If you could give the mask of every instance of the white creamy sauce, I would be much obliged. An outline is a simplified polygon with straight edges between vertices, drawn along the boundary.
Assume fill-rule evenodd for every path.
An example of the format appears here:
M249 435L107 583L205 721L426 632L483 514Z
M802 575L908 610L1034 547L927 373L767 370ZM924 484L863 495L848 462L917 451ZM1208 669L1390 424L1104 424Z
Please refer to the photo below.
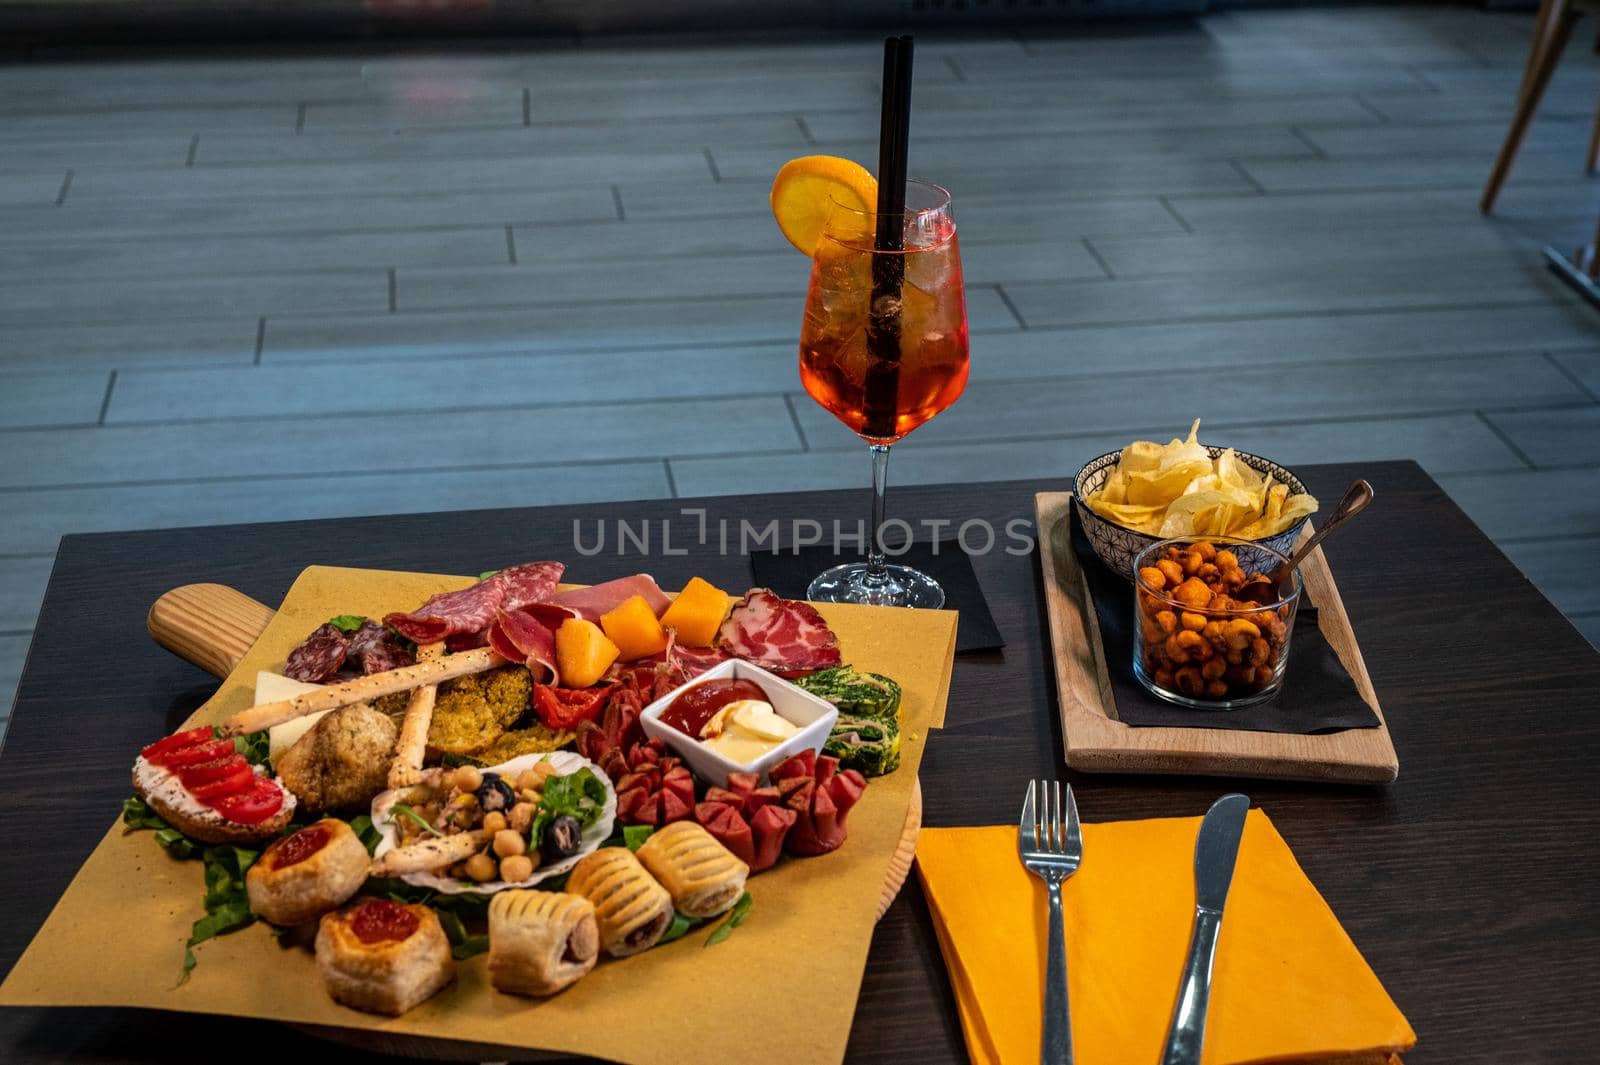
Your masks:
M736 700L719 709L701 729L700 736L705 745L731 761L740 764L751 762L799 732L798 726L779 715L771 704L762 700Z

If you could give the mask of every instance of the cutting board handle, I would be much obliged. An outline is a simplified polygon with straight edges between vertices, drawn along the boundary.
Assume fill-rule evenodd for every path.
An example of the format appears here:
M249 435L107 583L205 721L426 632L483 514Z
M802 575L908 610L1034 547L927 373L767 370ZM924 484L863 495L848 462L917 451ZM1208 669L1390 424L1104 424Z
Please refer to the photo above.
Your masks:
M172 589L161 596L150 607L147 617L147 631L157 643L189 662L220 678L226 678L240 662L274 616L273 609L227 586L211 583L197 583Z

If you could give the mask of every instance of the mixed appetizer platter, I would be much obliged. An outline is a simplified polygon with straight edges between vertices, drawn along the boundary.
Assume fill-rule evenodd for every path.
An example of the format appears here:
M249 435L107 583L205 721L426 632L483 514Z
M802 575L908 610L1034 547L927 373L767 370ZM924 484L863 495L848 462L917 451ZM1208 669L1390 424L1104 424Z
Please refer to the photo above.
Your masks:
M257 672L253 702L216 725L185 729L147 745L135 760L124 820L177 855L203 854L208 891L186 948L186 979L203 941L258 921L309 941L326 994L346 1008L401 1015L451 985L458 963L484 952L496 993L553 996L587 975L601 958L627 959L714 922L706 944L721 942L745 921L761 888L747 879L783 863L826 856L847 844L849 816L873 779L895 771L900 761L901 686L893 678L846 665L837 636L813 606L756 588L736 597L698 578L670 598L645 574L583 588L562 588L560 562L534 562L484 574L472 585L380 617L335 614L303 637L276 671Z

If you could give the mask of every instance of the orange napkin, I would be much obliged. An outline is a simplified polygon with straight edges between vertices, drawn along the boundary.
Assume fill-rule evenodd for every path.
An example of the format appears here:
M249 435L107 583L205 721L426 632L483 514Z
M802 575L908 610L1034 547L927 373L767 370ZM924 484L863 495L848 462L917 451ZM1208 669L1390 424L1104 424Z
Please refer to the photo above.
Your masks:
M1220 934L1202 1065L1293 1062L1399 1062L1392 1056L1415 1045L1415 1034L1263 812L1250 810ZM1084 862L1063 889L1071 1015L1077 1065L1144 1065L1160 1058L1187 949L1194 908L1193 853L1199 817L1083 825ZM968 1051L974 1065L1037 1061L1039 1051L1047 918L1044 885L1019 864L1015 826L922 830L917 849L918 869L957 999Z

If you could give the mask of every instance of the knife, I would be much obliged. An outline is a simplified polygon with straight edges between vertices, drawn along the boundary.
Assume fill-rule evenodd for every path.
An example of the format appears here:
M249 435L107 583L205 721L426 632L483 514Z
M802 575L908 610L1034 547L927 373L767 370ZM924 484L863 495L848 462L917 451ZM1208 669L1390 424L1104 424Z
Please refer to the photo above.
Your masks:
M1161 1065L1199 1065L1209 1000L1212 970L1222 918L1249 805L1248 796L1234 793L1223 796L1210 807L1199 829L1195 853L1196 909L1190 946L1175 1006Z

